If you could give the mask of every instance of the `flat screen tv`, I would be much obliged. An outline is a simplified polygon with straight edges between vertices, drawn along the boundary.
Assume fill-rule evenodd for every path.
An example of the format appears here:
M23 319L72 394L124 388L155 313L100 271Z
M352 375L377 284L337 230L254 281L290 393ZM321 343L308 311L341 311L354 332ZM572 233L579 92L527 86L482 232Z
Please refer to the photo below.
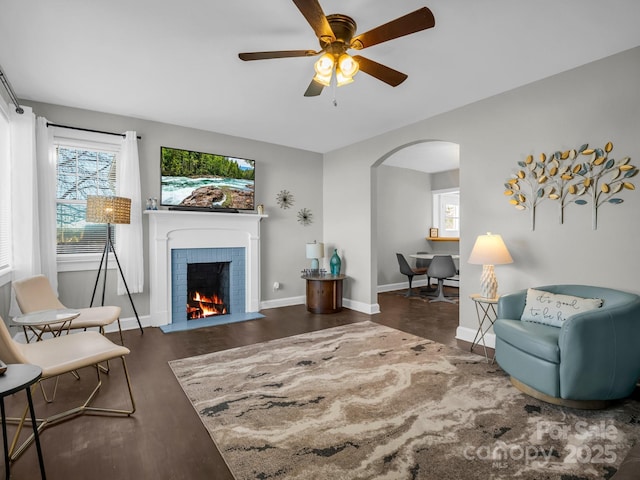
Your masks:
M167 147L161 147L161 205L174 209L219 211L232 212L255 209L255 161L240 158Z

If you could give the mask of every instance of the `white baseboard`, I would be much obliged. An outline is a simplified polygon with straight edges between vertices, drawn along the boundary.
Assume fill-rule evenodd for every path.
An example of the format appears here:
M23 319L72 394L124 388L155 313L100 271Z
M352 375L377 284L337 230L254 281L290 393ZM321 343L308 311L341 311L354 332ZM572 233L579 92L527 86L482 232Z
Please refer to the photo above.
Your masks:
M128 318L120 318L122 330L130 330L139 328L136 318L135 316ZM111 333L118 332L118 326L117 322L115 322L105 327L105 333ZM14 335L13 339L20 343L27 343L23 330ZM143 328L146 327L151 326L150 321L150 316L146 315L147 316L139 316ZM43 339L51 338L53 336L49 333L44 333L42 336ZM83 330L71 330L69 334L80 333ZM98 331L98 327L87 329L89 330Z
M299 296L297 297L292 297L281 299L262 301L260 304L260 309L266 309L290 306L295 305L304 305L306 302L306 296ZM378 304L368 304L345 298L343 298L343 307L370 315L380 313L380 308Z
M408 281L404 282L382 285L378 285L377 290L378 293L401 290L406 290L410 287ZM444 286L459 287L459 280L457 276L450 279L444 279ZM425 279L417 280L412 282L412 287L415 288L420 287L427 286L427 282L426 277ZM436 286L438 282L431 278L431 285Z
M456 339L472 343L477 333L477 329L473 328L458 326L456 332ZM495 348L495 334L491 332L487 332L484 337L486 347ZM479 343L482 345L482 342Z
M120 319L121 327L123 331L127 330L138 329L139 327L138 323L135 316ZM151 322L151 318L148 314L143 316L139 316L140 322L143 328L146 327L152 326ZM108 333L118 332L118 326L117 321L105 327L105 331Z
M407 290L409 286L408 282L401 282L397 283L382 285L378 285L377 290L378 293L401 290ZM413 288L426 286L427 284L426 278L421 280L417 280L411 283Z
M295 297L290 297L282 299L270 300L260 302L260 309L266 309L305 304L306 300L306 296L299 296ZM367 304L347 299L343 299L343 306L346 308L371 315L380 313L380 309L379 304ZM140 328L134 315L134 317L120 318L122 331L136 329ZM150 315L139 316L142 328L152 326ZM26 343L26 338L23 332L21 331L14 335L13 339L20 343ZM106 333L111 333L118 332L118 326L116 321L105 328ZM48 338L52 334L44 334L42 338ZM77 333L77 331L71 331L70 334ZM93 329L97 331L97 328Z
M379 304L368 304L344 298L343 301L343 306L346 308L363 313L367 314L372 315L380 313L380 308Z
M264 309L268 309L282 307L305 304L306 298L305 296L299 296L295 297L291 297L279 299L262 301L260 303L260 310Z

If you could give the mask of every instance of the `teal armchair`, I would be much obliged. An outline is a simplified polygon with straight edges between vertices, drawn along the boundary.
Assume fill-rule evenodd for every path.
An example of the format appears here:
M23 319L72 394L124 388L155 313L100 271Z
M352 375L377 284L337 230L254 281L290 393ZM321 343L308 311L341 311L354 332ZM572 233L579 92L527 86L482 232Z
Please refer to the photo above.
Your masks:
M548 402L580 408L602 408L608 401L628 397L633 391L640 376L640 296L634 294L607 288L579 285L552 285L534 288L548 292L587 298L599 298L603 300L602 307L569 316L560 327L521 321L528 291L524 290L504 295L499 299L494 331L496 338L496 360L503 370L510 375L514 385L530 395Z

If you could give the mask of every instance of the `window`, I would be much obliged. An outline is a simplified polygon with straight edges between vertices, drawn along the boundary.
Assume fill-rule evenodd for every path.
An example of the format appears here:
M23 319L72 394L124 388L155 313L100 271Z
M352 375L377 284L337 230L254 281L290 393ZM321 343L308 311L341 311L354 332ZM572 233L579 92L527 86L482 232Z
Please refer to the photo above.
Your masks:
M86 254L95 254L102 253L105 243L106 225L85 223L86 201L89 195L114 196L116 191L117 157L119 145L56 138L55 145L57 172L57 255Z
M11 266L11 240L10 217L10 202L11 198L10 191L10 149L9 145L10 141L10 130L8 117L5 114L1 104L0 107L0 278L4 274L9 273Z
M460 222L459 190L453 190L433 191L433 214L434 224L439 230L439 237L459 237Z

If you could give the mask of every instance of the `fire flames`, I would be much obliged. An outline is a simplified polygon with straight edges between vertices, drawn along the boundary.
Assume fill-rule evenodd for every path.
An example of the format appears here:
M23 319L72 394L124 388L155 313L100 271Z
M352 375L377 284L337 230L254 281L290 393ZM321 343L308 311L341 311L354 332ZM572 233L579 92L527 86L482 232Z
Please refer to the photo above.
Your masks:
M187 305L187 318L189 319L202 318L217 315L223 315L227 313L227 309L222 298L215 294L212 296L206 296L197 291L195 291Z

